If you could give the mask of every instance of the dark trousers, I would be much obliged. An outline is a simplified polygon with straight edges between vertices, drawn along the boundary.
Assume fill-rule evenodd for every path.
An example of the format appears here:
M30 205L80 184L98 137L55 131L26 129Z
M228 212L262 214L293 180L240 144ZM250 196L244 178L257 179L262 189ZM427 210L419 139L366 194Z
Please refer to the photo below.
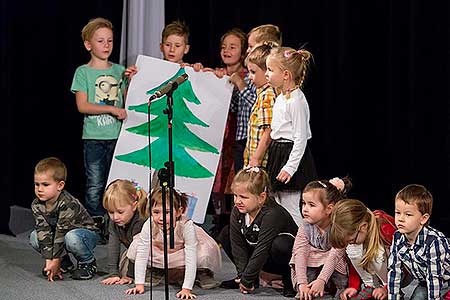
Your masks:
M243 140L239 140L235 141L235 143L233 147L234 157L234 165L235 173L239 172L244 166L244 160L243 156L247 141L247 139L241 139Z

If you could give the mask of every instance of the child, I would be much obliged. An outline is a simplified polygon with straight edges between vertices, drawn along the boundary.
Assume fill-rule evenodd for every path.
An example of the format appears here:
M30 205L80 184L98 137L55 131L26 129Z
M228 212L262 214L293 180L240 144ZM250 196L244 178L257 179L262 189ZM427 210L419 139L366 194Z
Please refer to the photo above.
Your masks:
M282 35L280 30L278 26L270 24L264 24L251 29L249 33L247 34L248 38L248 44L247 53L250 53L254 47L261 43L266 42L272 42L280 46L282 42Z
M252 109L248 124L247 141L246 147L244 153L244 165L265 167L267 160L267 150L270 143L270 126L272 119L272 109L276 96L276 92L274 88L269 85L265 76L266 68L266 60L272 48L277 45L271 42L267 42L255 48L248 55L245 60L249 73L249 77L256 89L257 99Z
M223 282L221 286L225 288L239 288L242 293L247 294L259 286L259 276L261 271L282 275L283 295L287 297L294 297L295 295L292 285L289 261L291 257L295 234L298 228L289 213L269 196L270 185L268 177L265 171L257 167L252 167L241 170L237 173L233 181L232 187L235 205L231 214L229 231L223 230L221 242L225 250L235 264L237 271L237 278Z
M109 184L105 192L103 199L103 205L107 211L111 221L109 227L108 260L108 264L109 278L103 280L102 283L107 285L116 284L126 284L131 283L134 275L134 266L126 259L127 250L120 255L121 245L128 249L134 239L138 236L142 229L144 223L148 217L147 197L147 193L136 183L126 180L117 179Z
M311 53L303 49L297 51L291 48L279 47L272 50L266 61L267 67L266 75L271 86L281 91L274 104L270 136L272 140L269 150L267 168L276 200L290 212L297 224L301 221L300 208L301 191L308 183L317 177L313 158L308 145L308 140L312 137L309 122L310 116L308 104L301 88L305 79L311 57Z
M339 249L346 248L346 252L350 261L349 287L341 293L341 299L387 299L387 261L389 254L389 246L395 231L395 227L383 211L370 211L361 201L350 199L338 201L332 212L331 223L330 242L333 247Z
M176 282L183 278L182 274L184 269L184 280L181 291L176 294L177 298L188 299L197 298L191 291L197 276L197 282L200 288L206 289L215 288L218 284L214 279L213 274L221 267L221 257L220 250L216 242L199 227L183 215L187 206L187 197L174 191L174 215L176 219L174 231L175 237L175 249L169 249L168 257L169 279ZM133 242L128 253L128 257L135 262L135 279L136 287L126 291L127 294L142 294L144 290L146 267L153 264L152 277L153 284L157 284L162 280L164 264L163 255L163 234L169 234L163 232L162 190L158 188L151 193L150 205L151 209L151 218L145 222L139 238ZM170 223L170 214L167 210L166 219L167 229ZM148 257L151 250L154 257ZM170 198L167 190L166 199ZM136 251L132 251L133 247L137 247Z
M45 258L45 266L42 273L52 282L56 278L63 279L62 274L72 270L74 266L68 254L71 253L77 261L77 267L72 274L72 278L79 280L93 278L97 270L95 257L93 253L99 237L93 220L80 202L64 189L67 171L63 162L53 156L39 161L35 168L34 175L34 182L36 198L31 205L32 212L35 219L35 230L30 233L30 245Z
M393 242L391 248L391 255L389 258L389 299L401 299L401 286L406 285L402 281L402 268L406 269L418 283L416 287L412 289L412 295L404 295L409 297L409 299L440 299L449 291L450 275L450 247L448 239L439 231L429 226L429 222L431 214L433 201L431 193L422 185L411 184L405 187L398 192L395 198L395 223L398 229L395 233Z
M102 18L97 18L89 21L87 25L83 28L81 36L85 47L90 53L91 58L89 62L77 68L72 82L71 91L75 94L78 111L84 115L83 134L84 162L86 178L86 197L85 202L87 210L100 226L105 227L104 217L105 213L101 200L107 180L115 146L120 132L121 121L127 117L123 99L123 83L124 67L115 63L111 63L108 59L112 52L113 46L113 28L111 22Z
M299 299L310 299L313 297L323 297L325 289L331 294L339 295L347 286L347 264L345 258L345 250L332 248L329 239L331 224L331 213L334 206L338 201L344 198L351 187L351 181L347 178L334 178L330 180L323 180L310 182L303 190L302 203L302 207L303 221L300 226L294 243L293 254L291 261L291 266L293 273L293 282L299 294Z

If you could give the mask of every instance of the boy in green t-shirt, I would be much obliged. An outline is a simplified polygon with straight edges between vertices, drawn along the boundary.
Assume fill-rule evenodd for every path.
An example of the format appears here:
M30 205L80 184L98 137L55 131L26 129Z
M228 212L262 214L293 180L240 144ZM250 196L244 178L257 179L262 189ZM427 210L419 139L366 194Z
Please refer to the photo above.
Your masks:
M89 21L82 30L81 36L85 47L90 53L91 58L89 62L77 68L70 90L75 94L78 111L84 115L83 133L84 163L86 175L86 188L85 205L88 211L100 227L104 227L104 217L105 212L101 201L108 175L115 147L121 127L121 121L128 116L124 107L123 91L124 73L125 67L108 61L113 49L113 27L110 21L103 18L97 18Z

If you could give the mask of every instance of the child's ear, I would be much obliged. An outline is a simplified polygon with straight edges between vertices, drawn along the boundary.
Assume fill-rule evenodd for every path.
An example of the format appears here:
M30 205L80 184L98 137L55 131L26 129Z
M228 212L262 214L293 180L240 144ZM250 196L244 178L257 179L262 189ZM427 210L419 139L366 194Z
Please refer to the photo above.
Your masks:
M187 44L184 51L184 54L187 54L188 53L190 49L190 45Z
M60 191L62 191L63 190L65 185L65 181L62 181L58 182L57 190Z
M292 76L291 77L291 72L287 70L284 70L282 74L283 74L283 79L285 80L289 80Z
M326 213L331 214L334 207L334 205L335 204L331 203L327 205L326 208Z
M160 43L160 51L163 52L163 43Z
M90 42L86 40L85 42L84 40L84 45L87 51L91 51L92 50L92 46Z
M424 214L423 214L420 220L420 224L423 226L427 223L430 217L431 216L427 213L426 213Z

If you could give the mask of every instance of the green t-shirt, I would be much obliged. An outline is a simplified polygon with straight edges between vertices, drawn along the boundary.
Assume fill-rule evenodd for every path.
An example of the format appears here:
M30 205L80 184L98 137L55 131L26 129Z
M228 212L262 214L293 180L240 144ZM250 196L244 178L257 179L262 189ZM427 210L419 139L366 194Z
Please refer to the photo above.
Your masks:
M72 83L71 90L73 93L80 91L87 94L89 103L101 105L111 105L122 108L124 104L123 99L123 82L122 78L125 68L118 64L112 64L109 69L100 70L91 68L87 65L83 65L77 68ZM95 115L85 114L84 119L82 139L86 139L109 140L118 138L121 126L121 122L115 117L109 114L103 114Z

